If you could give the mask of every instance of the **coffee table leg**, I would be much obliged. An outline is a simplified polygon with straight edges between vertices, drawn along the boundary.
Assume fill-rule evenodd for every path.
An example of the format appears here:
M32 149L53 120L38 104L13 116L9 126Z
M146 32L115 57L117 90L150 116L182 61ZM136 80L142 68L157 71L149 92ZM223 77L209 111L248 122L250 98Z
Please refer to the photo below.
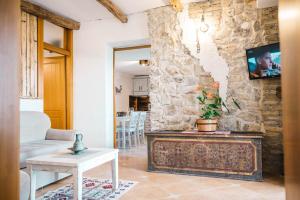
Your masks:
M36 171L33 170L31 165L29 166L30 174L30 200L35 200L36 190Z
M73 170L73 176L74 192L74 200L82 200L82 173L76 168L74 169Z
M114 160L112 160L112 180L113 188L114 190L118 189L119 184L118 181L118 154L116 154Z

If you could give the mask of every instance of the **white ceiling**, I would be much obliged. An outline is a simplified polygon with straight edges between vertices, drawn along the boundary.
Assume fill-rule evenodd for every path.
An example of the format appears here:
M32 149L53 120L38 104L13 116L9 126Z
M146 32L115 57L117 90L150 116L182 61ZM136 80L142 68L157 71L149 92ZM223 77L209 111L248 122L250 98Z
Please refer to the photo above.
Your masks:
M44 7L61 15L75 20L81 22L86 21L115 18L106 8L105 8L99 3L95 0L27 0ZM169 0L111 0L127 15L128 15L145 11L154 8L168 5ZM183 3L188 3L192 2L203 1L204 0L182 0Z
M146 67L139 65L139 60L149 60L150 58L150 48L143 48L145 49L140 49L121 51L117 51L115 57L115 71L116 71L127 74L134 75L149 75L148 67L146 65Z
M27 0L44 7L57 13L63 16L68 17L75 20L80 22L96 20L107 19L114 18L114 16L105 8L99 3L95 0ZM111 0L127 15L136 13L143 12L149 9L165 6L169 4L169 0ZM278 0L257 0L257 6L260 8L273 6L278 4ZM193 2L205 1L207 0L181 0L185 4Z

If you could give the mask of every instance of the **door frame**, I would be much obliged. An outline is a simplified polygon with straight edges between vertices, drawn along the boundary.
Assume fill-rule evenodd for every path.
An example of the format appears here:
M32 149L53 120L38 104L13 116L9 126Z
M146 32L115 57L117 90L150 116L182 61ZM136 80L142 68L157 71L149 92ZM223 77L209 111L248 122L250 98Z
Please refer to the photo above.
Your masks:
M6 50L1 51L0 60L0 72L1 76L0 83L0 115L1 113L0 122L0 156L1 160L0 165L0 189L1 187L0 199L19 199L20 191L20 169L19 165L20 149L20 117L19 100L20 84L21 54L21 27L20 4L20 0L12 0L10 1L0 0L0 44L1 48Z
M284 178L286 197L287 200L298 200L300 197L300 193L299 189L300 185L300 161L298 157L300 152L300 139L299 135L300 123L299 125L300 117L300 108L299 104L300 98L300 85L298 80L300 73L300 59L299 55L300 47L300 41L299 37L300 31L300 27L299 23L300 17L300 5L298 0L279 0L279 17L280 43L282 55L281 59L283 68L282 69L281 83L282 87L282 101L283 111L282 115L283 121L283 135L284 157Z
M114 125L113 132L114 135L113 136L114 148L118 148L117 142L116 139L117 141L116 135L117 137L116 126L116 102L115 85L115 62L116 52L123 51L139 49L151 48L151 45L144 44L146 45L131 46L129 47L113 48L113 82L113 114L114 112L113 119L114 117L113 121Z
M64 28L64 35L63 48L60 48L45 42L44 41L44 19L38 17L38 26L37 30L38 34L38 62L37 60L38 66L38 97L43 98L43 71L44 49L49 50L56 53L61 54L65 56L66 74L66 125L67 129L73 129L73 30Z

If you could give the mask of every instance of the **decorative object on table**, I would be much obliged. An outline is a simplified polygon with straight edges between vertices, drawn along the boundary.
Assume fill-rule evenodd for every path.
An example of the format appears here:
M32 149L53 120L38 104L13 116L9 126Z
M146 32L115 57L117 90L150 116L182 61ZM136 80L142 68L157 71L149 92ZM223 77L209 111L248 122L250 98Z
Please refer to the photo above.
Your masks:
M83 137L83 134L79 133L76 133L76 139L74 143L72 148L69 148L69 150L73 151L74 154L78 154L82 152L88 148L84 147L84 145L82 141Z
M199 132L215 132L217 128L218 120L216 119L197 119L196 122L197 128Z
M119 88L117 87L115 87L116 94L121 94L122 89L122 85L121 84Z
M196 98L198 99L201 106L201 109L202 113L200 117L200 119L197 119L195 124L197 125L197 128L199 132L212 132L216 131L218 122L218 118L221 117L222 111L223 113L222 108L225 108L229 113L229 110L225 103L219 95L219 84L218 82L214 82L209 89L198 85L195 91L200 91L200 95ZM235 106L239 109L241 109L237 101L233 98L232 99L232 100Z
M83 200L114 200L118 199L126 193L131 189L137 184L137 182L131 181L120 180L118 189L114 191L112 188L112 181L109 179L101 179L87 178L83 178L83 187L82 185L83 191ZM38 199L39 200L60 199L64 199L73 200L73 186L72 184L68 184L53 191L50 191Z

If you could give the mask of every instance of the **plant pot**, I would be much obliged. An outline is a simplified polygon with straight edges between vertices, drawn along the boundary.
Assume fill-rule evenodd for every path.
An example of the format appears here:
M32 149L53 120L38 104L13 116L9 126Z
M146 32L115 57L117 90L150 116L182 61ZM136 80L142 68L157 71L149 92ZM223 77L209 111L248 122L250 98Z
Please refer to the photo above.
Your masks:
M201 119L197 119L196 122L197 128L199 132L212 132L216 131L217 127L217 124L218 120L214 119L216 120L209 120Z

